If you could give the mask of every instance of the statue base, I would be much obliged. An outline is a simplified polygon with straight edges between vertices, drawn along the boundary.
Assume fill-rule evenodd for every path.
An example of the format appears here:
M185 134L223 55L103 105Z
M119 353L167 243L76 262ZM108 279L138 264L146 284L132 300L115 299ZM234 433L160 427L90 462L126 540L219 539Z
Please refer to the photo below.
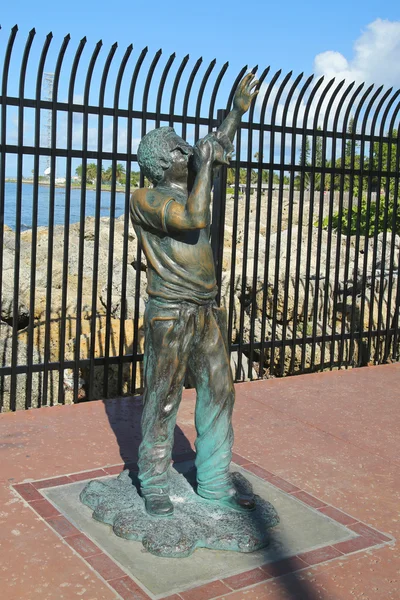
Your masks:
M204 548L249 553L269 545L270 538L268 530L279 523L279 517L271 503L255 495L256 509L248 513L240 512L199 497L195 492L191 483L191 475L194 480L194 470L185 476L170 468L170 497L174 507L174 514L169 517L155 517L147 514L143 499L138 492L139 484L136 473L125 470L116 478L105 481L94 480L87 484L80 495L80 500L93 510L93 518L111 526L116 535L128 540L141 541L143 546L148 552L161 557L186 557L192 554L196 548ZM252 485L239 473L231 473L233 483L240 493L252 493Z

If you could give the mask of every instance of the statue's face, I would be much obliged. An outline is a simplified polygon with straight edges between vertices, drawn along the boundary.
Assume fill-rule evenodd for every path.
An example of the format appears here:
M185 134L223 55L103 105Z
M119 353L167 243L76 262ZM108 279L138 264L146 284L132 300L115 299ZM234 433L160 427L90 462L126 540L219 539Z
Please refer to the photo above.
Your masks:
M190 157L193 153L193 149L190 145L174 132L171 132L168 136L168 142L170 150L171 158L172 163L168 170L170 176L178 178L187 177L188 171L188 162Z

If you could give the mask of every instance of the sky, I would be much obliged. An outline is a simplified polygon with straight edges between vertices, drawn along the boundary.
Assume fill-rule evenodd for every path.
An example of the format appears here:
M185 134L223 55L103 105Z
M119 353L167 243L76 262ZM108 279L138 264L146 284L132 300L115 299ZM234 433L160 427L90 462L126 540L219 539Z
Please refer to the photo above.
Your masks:
M272 2L265 0L230 1L206 0L191 3L181 0L139 0L113 5L103 0L93 3L71 0L63 2L13 0L2 2L0 21L3 30L0 35L2 47L11 27L17 23L23 39L32 27L36 28L38 40L42 40L49 31L53 31L55 43L60 43L64 35L71 33L73 45L85 36L91 49L100 38L107 49L117 40L121 53L131 42L137 51L148 45L151 54L162 48L167 55L175 51L179 59L188 53L195 59L202 55L207 62L216 57L218 65L229 60L232 69L238 71L244 64L266 66L287 71L312 73L315 68L316 57L326 52L339 53L351 64L362 62L361 68L368 72L368 57L359 53L358 44L369 43L372 57L379 58L396 42L391 36L397 37L397 51L400 46L400 5L398 0L337 0L329 2L318 0ZM382 77L389 81L388 63L382 65ZM324 61L317 60L318 69L332 67ZM398 65L391 64L400 75L400 60ZM371 30L371 25L378 21L378 26ZM331 56L334 69L338 66Z
M111 66L105 104L112 106L115 77L126 48L133 43L133 50L128 61L121 90L120 107L126 106L130 78L141 49L147 46L149 50L143 66L144 75L156 51L161 48L163 53L154 75L154 81L158 81L169 55L175 51L176 55L166 86L166 91L186 53L191 55L182 82L187 77L199 56L205 59L199 72L203 73L212 59L216 59L215 74L229 60L229 67L222 81L216 106L223 106L235 77L243 66L259 66L259 73L270 64L272 73L281 68L283 74L293 71L293 77L301 73L360 82L374 83L396 88L400 88L400 3L396 0L336 0L332 2L287 0L283 3L257 0L219 2L212 0L190 3L179 0L168 1L152 0L111 4L100 0L96 4L74 0L58 3L41 0L29 1L15 0L3 3L0 18L0 65L2 65L11 28L17 23L19 29L15 43L9 72L8 95L17 96L21 58L28 33L34 26L36 32L29 60L26 79L26 95L33 97L37 64L46 35L51 31L53 35L45 70L53 72L59 48L66 34L70 34L71 40L66 50L59 92L61 102L67 99L69 71L79 41L86 35L87 42L82 55L75 88L74 102L82 102L87 66L96 43L101 39L103 43L93 75L90 102L95 103L104 62L112 44L118 41L118 48ZM9 112L8 134L11 135L16 116ZM150 108L155 103L156 89L150 88ZM183 93L180 88L177 98L177 107L181 101ZM29 138L29 114L26 119Z

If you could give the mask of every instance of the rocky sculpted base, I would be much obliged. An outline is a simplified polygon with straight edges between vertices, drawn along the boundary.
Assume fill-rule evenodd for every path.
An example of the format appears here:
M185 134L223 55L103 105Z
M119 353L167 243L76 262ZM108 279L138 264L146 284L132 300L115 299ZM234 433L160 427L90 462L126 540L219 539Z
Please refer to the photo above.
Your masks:
M248 513L242 513L203 499L196 494L190 482L190 474L185 476L170 468L170 496L174 506L174 515L167 518L151 517L146 513L143 500L137 491L138 483L136 474L125 469L117 478L104 481L91 481L80 494L81 501L93 510L93 518L111 526L116 535L129 540L140 541L145 549L156 556L169 557L186 557L193 553L196 548L205 548L243 552L252 552L268 545L270 540L269 529L279 524L279 517L273 505L256 495L256 509ZM240 473L232 473L232 480L236 488L243 493L252 493L252 486Z

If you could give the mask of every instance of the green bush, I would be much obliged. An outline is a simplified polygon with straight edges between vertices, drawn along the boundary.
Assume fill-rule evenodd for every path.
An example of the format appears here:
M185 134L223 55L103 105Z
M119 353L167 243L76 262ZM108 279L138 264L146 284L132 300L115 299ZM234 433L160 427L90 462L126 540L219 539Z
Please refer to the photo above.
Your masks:
M351 211L343 208L341 222L341 233L348 235L356 235L358 230L360 235L367 236L372 236L380 233L384 231L393 231L400 235L400 206L398 202L396 207L393 197L389 199L387 207L385 207L386 202L384 198L370 204L369 218L367 212L367 199L363 198L361 202L361 208L353 207ZM322 223L323 229L333 229L335 232L339 227L339 212L332 216L331 224L327 216ZM313 225L318 226L318 221ZM358 229L356 227L359 219Z

